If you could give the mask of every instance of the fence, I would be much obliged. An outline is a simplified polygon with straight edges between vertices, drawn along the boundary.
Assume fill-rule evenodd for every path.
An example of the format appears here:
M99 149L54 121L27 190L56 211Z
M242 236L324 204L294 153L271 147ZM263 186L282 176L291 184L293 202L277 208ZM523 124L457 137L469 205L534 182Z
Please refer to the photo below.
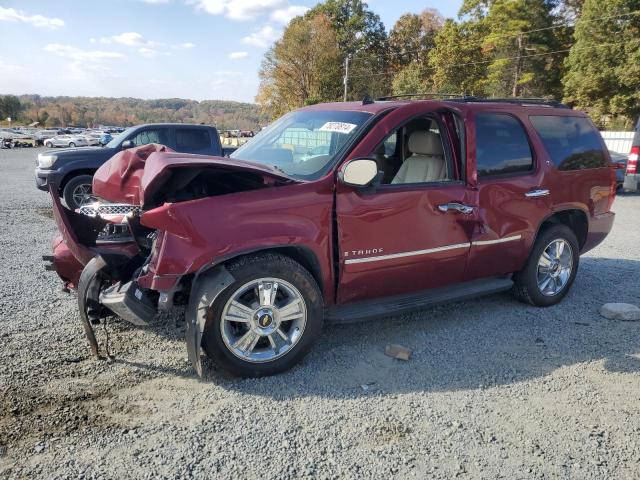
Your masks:
M634 136L634 132L601 131L601 134L609 150L623 154L627 154L630 152Z

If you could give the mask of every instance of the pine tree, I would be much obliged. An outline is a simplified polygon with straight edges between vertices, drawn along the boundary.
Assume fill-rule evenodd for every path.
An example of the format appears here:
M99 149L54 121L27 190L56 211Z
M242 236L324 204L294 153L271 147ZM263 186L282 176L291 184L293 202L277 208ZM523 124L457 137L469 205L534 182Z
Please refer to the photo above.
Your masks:
M563 78L565 101L574 103L580 108L589 109L593 118L603 125L614 122L616 117L620 117L621 126L630 127L640 114L640 13L640 0L585 0L582 9L582 14L575 27L575 42L565 63L566 72Z

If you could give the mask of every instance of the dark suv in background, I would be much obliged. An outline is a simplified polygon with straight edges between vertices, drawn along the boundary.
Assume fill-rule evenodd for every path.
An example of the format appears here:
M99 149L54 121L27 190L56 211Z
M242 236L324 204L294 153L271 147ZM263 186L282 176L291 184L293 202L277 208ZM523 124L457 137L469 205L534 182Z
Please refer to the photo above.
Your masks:
M217 156L225 156L235 148L222 148L218 132L214 127L203 125L179 124L146 124L129 128L115 137L105 147L96 147L76 149L51 150L39 154L35 172L36 184L39 189L47 191L52 183L69 208L75 209L91 197L93 175L98 168L114 155L124 149L155 143L164 145L178 152Z
M623 190L630 192L637 192L640 182L639 160L640 154L640 119L639 117L636 127L631 149L626 164L626 173L623 185Z

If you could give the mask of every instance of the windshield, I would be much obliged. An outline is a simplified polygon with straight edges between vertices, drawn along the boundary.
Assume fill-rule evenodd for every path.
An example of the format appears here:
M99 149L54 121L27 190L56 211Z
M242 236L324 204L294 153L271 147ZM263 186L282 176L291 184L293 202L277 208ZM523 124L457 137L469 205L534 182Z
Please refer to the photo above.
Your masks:
M358 133L365 122L371 117L371 113L352 111L338 111L306 110L287 114L263 130L251 140L229 156L234 159L250 161L276 167L288 175L296 178L311 179L321 176L345 144Z
M115 148L119 146L121 142L125 140L128 135L133 131L135 127L130 127L118 135L114 137L113 138L106 146L111 148Z

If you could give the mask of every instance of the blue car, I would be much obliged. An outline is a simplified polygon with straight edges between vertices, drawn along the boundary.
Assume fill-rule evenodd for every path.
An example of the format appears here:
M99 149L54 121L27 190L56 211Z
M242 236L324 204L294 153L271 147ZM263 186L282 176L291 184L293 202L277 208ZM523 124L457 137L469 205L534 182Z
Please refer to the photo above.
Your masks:
M107 133L106 133L102 135L100 139L100 144L103 146L109 143L113 138L111 134Z

